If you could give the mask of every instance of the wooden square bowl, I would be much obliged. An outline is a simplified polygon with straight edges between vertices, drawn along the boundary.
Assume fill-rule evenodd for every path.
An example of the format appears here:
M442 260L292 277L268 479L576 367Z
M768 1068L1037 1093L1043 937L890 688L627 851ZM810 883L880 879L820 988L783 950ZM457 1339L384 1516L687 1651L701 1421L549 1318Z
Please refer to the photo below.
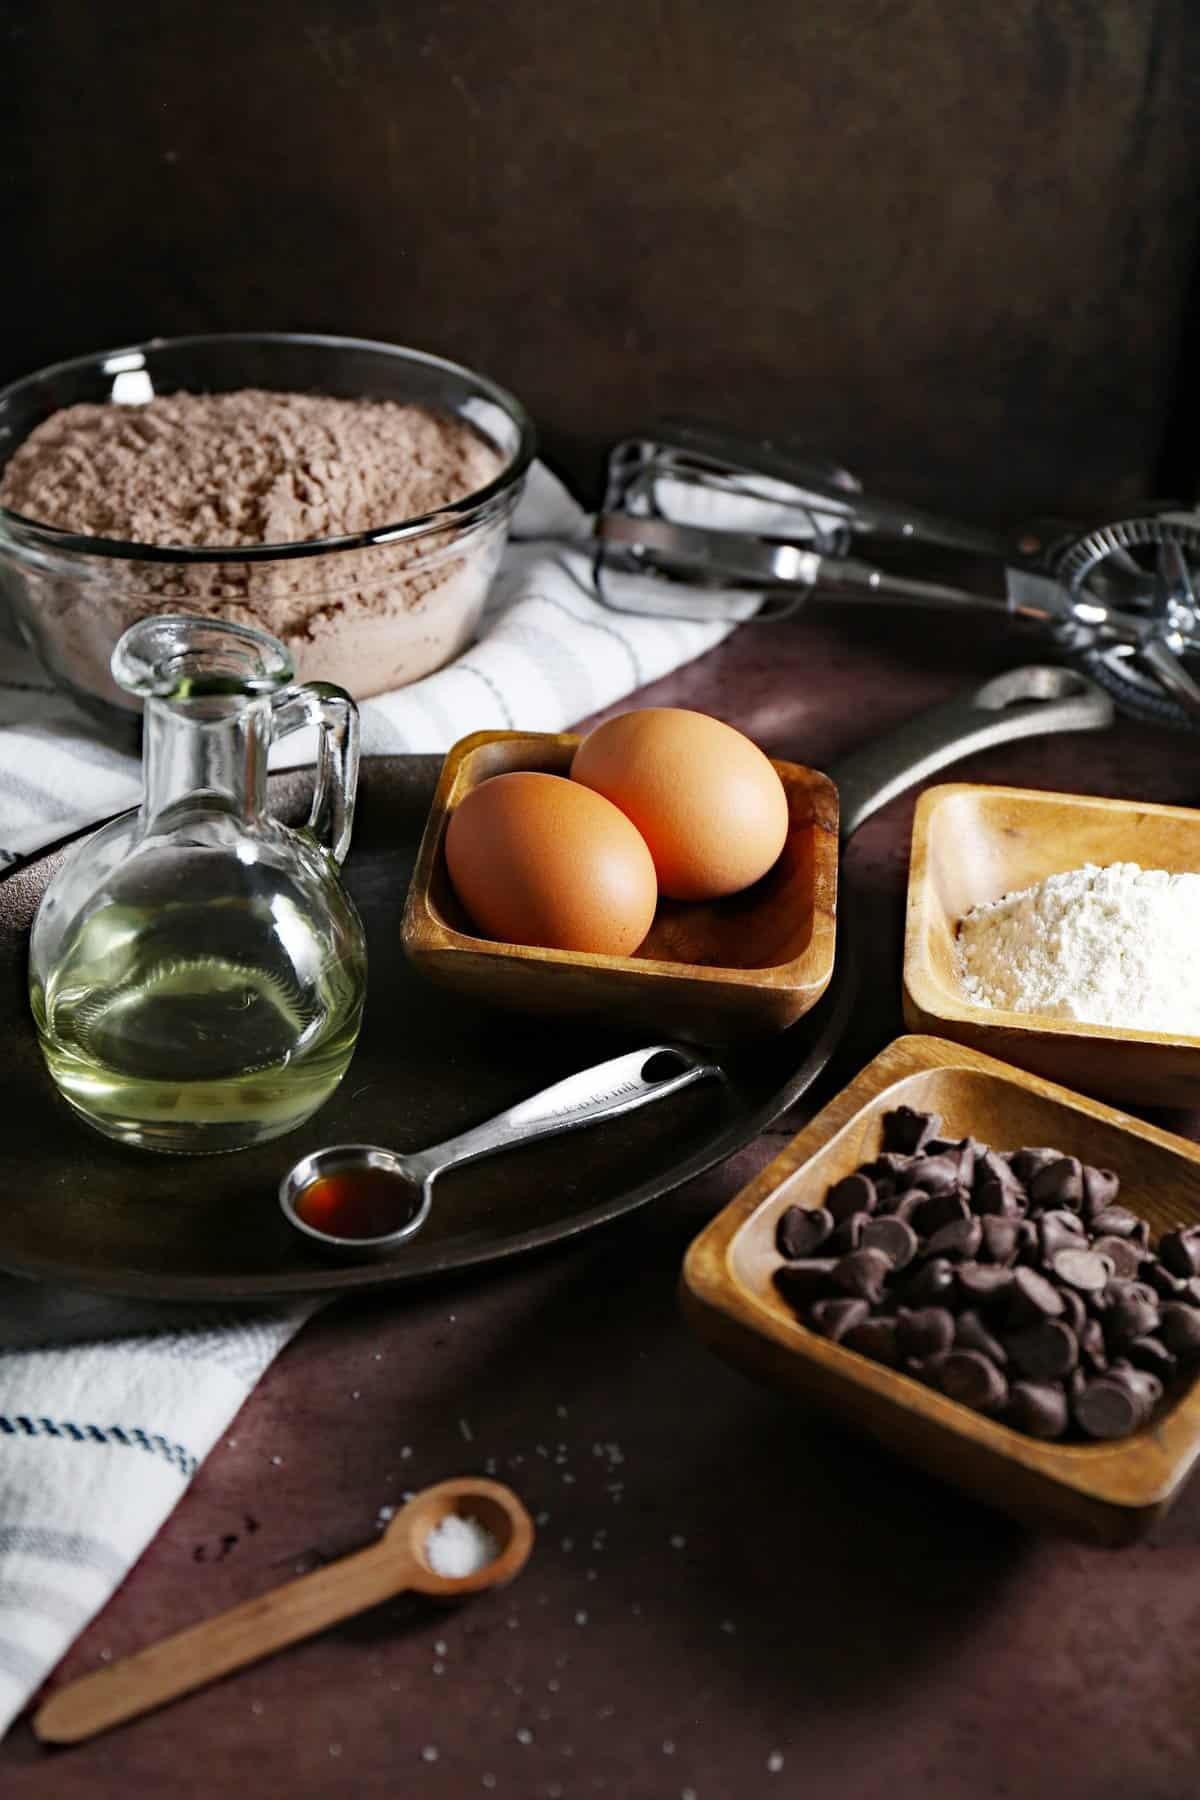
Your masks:
M1176 872L1200 871L1200 810L994 786L947 784L927 789L917 805L912 834L903 971L904 1017L911 1029L933 1032L980 1048L1049 1077L1120 1102L1188 1108L1200 1105L1200 1038L1147 1032L993 1008L969 1001L959 985L955 950L958 921L974 906L1030 886L1049 875L1093 863L1101 866L1124 860ZM1200 923L1197 919L1197 951L1200 955Z
M461 741L446 757L407 898L402 930L406 953L422 973L480 999L534 1014L569 1014L705 1044L722 1044L784 1029L815 1005L830 982L834 963L838 844L838 793L828 777L810 768L776 761L789 803L789 833L777 863L758 883L743 892L709 904L660 900L651 930L635 956L625 958L500 943L476 936L451 887L443 848L448 817L469 791L492 776L517 769L567 775L579 738L564 734L479 732Z
M1111 1545L1133 1542L1168 1508L1200 1452L1200 1382L1169 1390L1150 1424L1125 1440L1098 1444L1042 1442L948 1399L917 1380L825 1339L804 1327L774 1289L775 1235L780 1214L790 1205L817 1208L829 1186L881 1152L883 1113L901 1104L942 1114L947 1137L973 1136L999 1150L1049 1144L1121 1176L1121 1202L1150 1221L1153 1241L1175 1225L1200 1223L1200 1147L955 1043L915 1036L898 1039L861 1072L693 1242L684 1261L682 1298L690 1324L721 1356L755 1376L789 1387L917 1466L1032 1525Z

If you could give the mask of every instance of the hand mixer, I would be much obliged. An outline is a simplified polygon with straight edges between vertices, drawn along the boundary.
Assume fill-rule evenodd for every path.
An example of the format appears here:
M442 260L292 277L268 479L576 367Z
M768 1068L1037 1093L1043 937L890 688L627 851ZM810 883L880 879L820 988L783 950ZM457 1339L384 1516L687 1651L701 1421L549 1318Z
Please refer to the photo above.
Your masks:
M837 466L805 461L771 442L747 440L703 425L673 420L653 437L625 440L610 456L607 491L594 531L594 575L599 598L614 609L693 619L778 619L796 610L816 589L827 599L911 604L1000 614L1043 629L1130 713L1160 723L1200 731L1200 605L1196 591L1200 561L1200 516L1165 507L1079 532L1029 528L1010 537L865 495L855 477ZM992 593L885 568L857 553L869 541L963 553L991 564Z

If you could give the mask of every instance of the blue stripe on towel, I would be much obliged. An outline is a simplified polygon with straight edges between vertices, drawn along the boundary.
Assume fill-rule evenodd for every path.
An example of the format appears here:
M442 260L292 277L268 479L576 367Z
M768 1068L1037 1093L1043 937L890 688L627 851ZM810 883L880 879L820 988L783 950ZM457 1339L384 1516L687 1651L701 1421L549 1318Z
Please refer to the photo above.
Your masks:
M190 1478L199 1466L197 1457L183 1446L169 1441L157 1433L150 1434L140 1427L111 1426L103 1428L91 1423L81 1426L69 1421L53 1421L44 1417L35 1420L27 1415L7 1416L0 1413L0 1433L8 1436L23 1435L29 1437L61 1437L65 1435L78 1442L92 1442L106 1446L114 1444L124 1448L135 1446L166 1460L186 1478Z

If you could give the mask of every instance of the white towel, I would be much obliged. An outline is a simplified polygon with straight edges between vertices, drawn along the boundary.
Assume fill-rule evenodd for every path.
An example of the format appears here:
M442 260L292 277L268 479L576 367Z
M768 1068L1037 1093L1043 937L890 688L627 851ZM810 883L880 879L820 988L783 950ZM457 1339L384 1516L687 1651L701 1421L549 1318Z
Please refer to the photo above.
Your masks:
M66 1294L0 1278L0 1734L4 1731L89 1620L101 1609L170 1513L200 1462L237 1413L268 1364L314 1309L305 1304L248 1315L140 1305ZM496 727L560 730L703 653L727 635L731 625L650 618L609 610L594 598L587 550L570 547L587 525L581 509L545 469L535 465L514 521L513 537L489 600L479 641L449 667L403 690L363 704L363 739L366 752L440 751L471 730ZM0 650L0 868L137 799L141 781L137 761L104 743L80 711L53 690L23 651Z

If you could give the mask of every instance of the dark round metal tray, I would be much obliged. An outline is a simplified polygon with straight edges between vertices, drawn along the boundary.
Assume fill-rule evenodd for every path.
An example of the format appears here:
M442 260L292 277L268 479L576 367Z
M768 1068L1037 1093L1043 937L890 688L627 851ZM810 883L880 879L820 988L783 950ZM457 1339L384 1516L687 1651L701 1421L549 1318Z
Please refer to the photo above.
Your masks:
M0 1145L0 1269L94 1291L163 1299L238 1300L379 1286L483 1263L552 1243L640 1207L742 1148L798 1099L826 1066L846 1022L853 982L844 955L823 1002L787 1032L722 1056L729 1084L723 1099L706 1083L619 1120L466 1167L444 1179L426 1230L391 1260L329 1263L287 1228L275 1200L279 1177L298 1157L326 1143L366 1141L414 1150L474 1124L557 1079L637 1044L640 1039L491 1012L423 981L406 964L399 941L403 900L442 758L400 755L364 761L354 844L344 876L366 923L371 983L364 1027L353 1064L339 1092L305 1127L282 1140L230 1156L158 1157L127 1150L87 1130L56 1094L38 1050L26 996L27 927L63 850L51 851L0 881L0 990L7 1013L0 1049L5 1126ZM272 803L283 817L304 817L309 779L295 774L272 778Z

